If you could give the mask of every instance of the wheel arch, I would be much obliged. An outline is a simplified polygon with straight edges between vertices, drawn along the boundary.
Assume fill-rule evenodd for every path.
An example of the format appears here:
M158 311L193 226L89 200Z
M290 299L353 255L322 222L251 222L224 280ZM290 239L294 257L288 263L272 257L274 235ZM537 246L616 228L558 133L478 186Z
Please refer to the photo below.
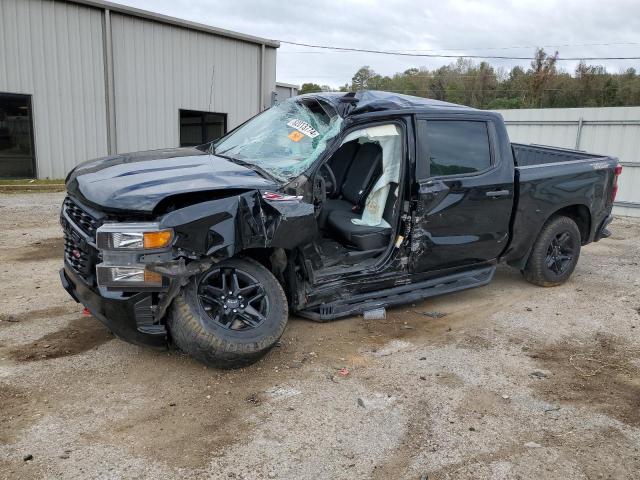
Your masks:
M522 270L527 263L534 245L546 225L554 218L560 216L565 216L573 220L576 224L580 232L582 245L589 243L591 237L592 221L592 217L591 212L588 206L584 204L568 204L560 207L550 212L539 225L536 233L532 237L531 243L528 246L524 255L506 258L507 263L511 266Z
M553 218L557 216L565 216L573 220L577 225L581 235L581 241L582 245L588 243L590 236L592 221L591 213L588 207L583 204L574 204L559 209L550 215L548 217L540 229L541 232L545 224L549 222Z
M265 247L263 248L251 248L245 249L238 253L238 256L249 258L259 263L270 271L275 277L281 285L286 295L291 311L296 304L299 285L298 277L295 275L296 269L295 263L296 259L296 255L294 250L285 249L281 247Z

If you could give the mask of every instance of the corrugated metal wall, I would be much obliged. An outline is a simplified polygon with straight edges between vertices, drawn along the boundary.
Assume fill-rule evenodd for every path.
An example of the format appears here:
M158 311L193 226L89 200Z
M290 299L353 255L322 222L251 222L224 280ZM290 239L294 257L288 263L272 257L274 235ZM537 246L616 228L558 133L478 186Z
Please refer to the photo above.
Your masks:
M298 95L298 91L297 87L288 84L284 84L276 83L277 102L279 102Z
M116 14L111 15L113 45L117 150L121 152L178 146L179 142L179 109L185 109L228 113L227 123L229 130L258 112L258 83L261 46L142 19ZM265 76L275 82L275 75L265 72ZM213 70L213 94L211 87ZM266 51L276 51L272 47Z
M62 178L77 162L105 154L107 148L105 98L105 78L103 65L102 14L100 10L72 4L47 0L0 0L0 92L27 94L32 95L34 134L38 178Z
M261 80L261 44L110 10L113 67L116 152L122 152L179 146L179 109L185 109L226 113L228 130L259 112L262 106L271 106L271 92L275 90L276 48L265 45L264 73ZM105 59L108 21L104 8L56 0L0 0L0 92L31 94L38 178L63 178L76 163L108 154L107 97ZM260 83L264 93L260 100ZM211 94L212 72L215 68Z
M623 173L619 181L620 187L614 212L623 215L640 216L640 107L608 107L603 108L538 109L500 110L506 122L510 138L513 142L542 144L570 148L578 148L590 152L617 156L623 165Z
M267 48L265 50L265 63L264 78L265 82L264 89L263 109L269 108L272 103L272 92L275 92L276 88L276 56L277 50L274 48Z

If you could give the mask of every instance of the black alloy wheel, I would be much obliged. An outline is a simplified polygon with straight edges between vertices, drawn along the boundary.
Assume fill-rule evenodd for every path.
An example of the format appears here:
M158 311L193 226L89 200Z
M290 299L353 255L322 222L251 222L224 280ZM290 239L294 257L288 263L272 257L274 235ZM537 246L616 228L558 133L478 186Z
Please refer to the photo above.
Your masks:
M249 365L264 356L278 341L285 330L288 320L288 305L285 293L277 278L263 265L253 259L244 257L235 257L220 262L204 273L192 277L173 301L168 313L167 326L173 345L204 363L219 368L237 368Z
M542 228L533 246L526 264L522 272L526 280L536 285L546 287L557 286L567 281L572 274L577 264L579 258L582 238L580 230L574 220L565 216L554 216L548 220Z
M546 262L547 268L556 275L560 276L566 272L573 261L574 251L575 250L574 241L571 235L568 231L563 231L553 237L547 249Z
M203 308L211 321L226 329L233 330L243 330L257 328L264 322L269 314L269 300L262 285L254 276L238 268L230 267L224 267L211 270L200 280L198 287L198 298Z

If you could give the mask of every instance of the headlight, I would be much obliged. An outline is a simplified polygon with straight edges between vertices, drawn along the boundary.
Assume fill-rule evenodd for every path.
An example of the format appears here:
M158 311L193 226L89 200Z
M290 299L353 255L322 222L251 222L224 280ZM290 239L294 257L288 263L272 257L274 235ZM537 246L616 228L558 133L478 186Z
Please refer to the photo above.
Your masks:
M142 265L138 266L106 266L101 264L97 266L97 281L99 286L114 287L131 287L140 286L149 287L162 286L162 275L147 269Z
M158 223L107 223L98 228L96 241L97 247L101 250L156 250L166 248L170 246L173 240L173 230L169 229L159 229Z

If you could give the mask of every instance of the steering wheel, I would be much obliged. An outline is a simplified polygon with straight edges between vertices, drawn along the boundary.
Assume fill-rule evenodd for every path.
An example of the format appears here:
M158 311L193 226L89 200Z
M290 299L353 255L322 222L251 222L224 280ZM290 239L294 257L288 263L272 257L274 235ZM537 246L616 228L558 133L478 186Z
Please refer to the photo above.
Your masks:
M328 163L324 163L320 168L320 170L324 169L328 174L329 178L330 189L331 190L327 191L327 195L331 196L337 193L338 188L336 178L334 173Z

